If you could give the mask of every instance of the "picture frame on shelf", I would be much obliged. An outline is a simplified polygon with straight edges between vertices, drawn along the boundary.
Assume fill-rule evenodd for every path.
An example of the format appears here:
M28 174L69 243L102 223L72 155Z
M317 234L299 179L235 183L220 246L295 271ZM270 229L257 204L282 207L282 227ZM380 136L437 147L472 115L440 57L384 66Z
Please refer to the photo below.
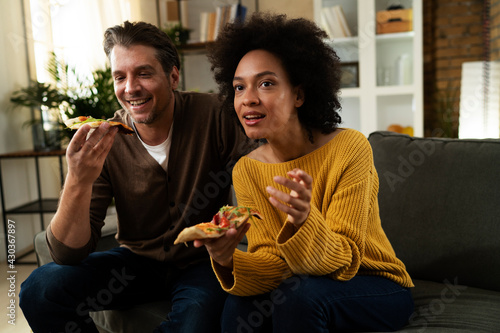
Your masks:
M341 80L341 88L354 88L359 87L359 63L357 62L345 62L341 64L342 75Z

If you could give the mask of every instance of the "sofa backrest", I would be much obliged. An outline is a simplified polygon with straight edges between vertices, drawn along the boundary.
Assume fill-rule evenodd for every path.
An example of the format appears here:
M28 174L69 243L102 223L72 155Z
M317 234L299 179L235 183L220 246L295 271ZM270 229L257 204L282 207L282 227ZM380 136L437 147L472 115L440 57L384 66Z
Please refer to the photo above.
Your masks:
M412 278L430 280L438 282L449 282L500 291L500 139L476 140L429 138L416 138L389 132L374 132L369 137L380 182L379 201L382 225L398 256L405 264Z

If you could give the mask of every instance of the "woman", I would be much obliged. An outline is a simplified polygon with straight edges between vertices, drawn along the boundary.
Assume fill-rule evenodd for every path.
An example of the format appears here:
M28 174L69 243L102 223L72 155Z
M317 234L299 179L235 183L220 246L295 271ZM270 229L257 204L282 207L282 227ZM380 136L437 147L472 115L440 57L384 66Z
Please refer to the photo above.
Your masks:
M221 239L195 242L196 246L205 245L211 255L214 269L223 288L231 294L227 299L222 320L223 332L291 332L380 331L396 330L405 325L414 309L409 289L413 285L404 265L396 256L381 226L378 208L378 177L374 166L370 145L364 136L357 131L339 128L340 61L333 50L322 41L327 35L313 23L303 19L287 20L284 15L256 14L244 25L229 25L220 35L210 51L209 56L225 107L236 115L247 136L264 142L258 148L239 160L233 171L233 182L239 205L255 208L263 215L263 220L257 220L238 229L232 229ZM236 245L248 230L248 253L237 250Z

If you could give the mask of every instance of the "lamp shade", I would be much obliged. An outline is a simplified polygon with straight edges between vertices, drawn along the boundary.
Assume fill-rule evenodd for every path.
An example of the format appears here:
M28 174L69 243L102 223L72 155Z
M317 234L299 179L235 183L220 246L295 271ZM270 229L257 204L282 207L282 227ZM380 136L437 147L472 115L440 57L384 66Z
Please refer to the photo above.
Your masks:
M460 103L459 130L459 138L500 138L500 62L488 62L478 61L476 62L466 62L462 64L462 73Z

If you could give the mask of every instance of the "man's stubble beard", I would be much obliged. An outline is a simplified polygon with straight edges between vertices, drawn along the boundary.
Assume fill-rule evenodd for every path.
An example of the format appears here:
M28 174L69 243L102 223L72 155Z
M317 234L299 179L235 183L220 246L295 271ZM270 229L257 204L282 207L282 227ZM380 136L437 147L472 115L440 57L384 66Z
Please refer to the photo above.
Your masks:
M160 113L157 108L153 109L149 114L148 117L142 120L137 120L132 112L124 105L120 102L119 102L123 109L132 119L135 123L148 125L153 123L159 118L160 114Z
M134 120L134 122L141 124L149 125L155 122L159 117L159 113L157 109L154 109L148 116L147 118L139 121L135 119L131 114L131 116Z

